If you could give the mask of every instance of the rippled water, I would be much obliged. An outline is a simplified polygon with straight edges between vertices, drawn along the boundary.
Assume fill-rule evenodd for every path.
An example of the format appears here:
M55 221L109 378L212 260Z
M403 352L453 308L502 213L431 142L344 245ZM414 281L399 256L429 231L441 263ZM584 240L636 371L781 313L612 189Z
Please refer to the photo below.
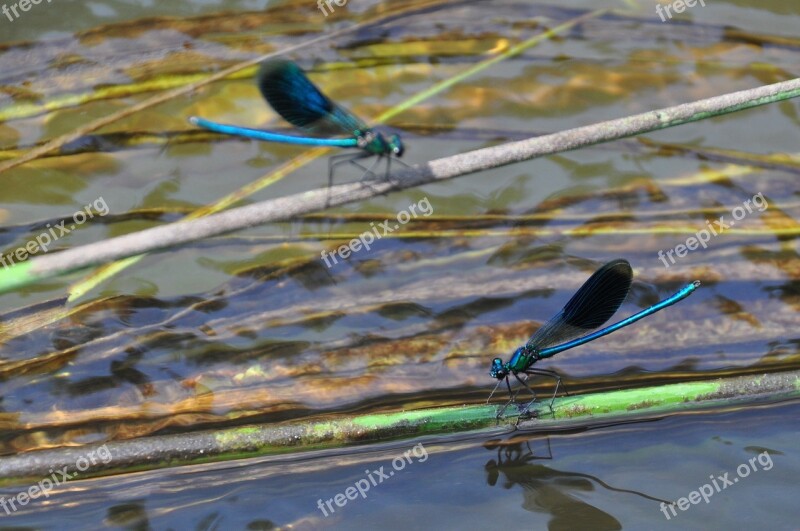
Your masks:
M152 254L69 302L65 295L91 272L78 272L0 296L1 452L6 455L32 449L361 411L483 401L493 385L487 369L493 356L504 357L556 311L600 263L621 256L632 262L637 280L619 315L630 315L697 277L704 285L690 298L636 325L548 361L575 392L733 374L753 374L798 368L798 103L787 101L622 141L526 162ZM384 446L161 471L73 483L51 502L31 504L0 525L67 526L67 522L135 527L264 528L268 525L417 528L466 527L604 528L728 527L735 522L769 522L779 529L792 527L789 474L798 470L793 403L538 436L528 442L502 444L511 434L401 441ZM650 3L592 20L454 86L390 121L408 146L404 160L413 164L509 140L551 132L798 77L800 48L796 33L800 8L787 3L709 2L663 23ZM351 0L327 20L309 3L207 2L178 7L137 2L39 4L12 22L0 19L0 163L76 127L245 59L300 43L383 11L380 3ZM94 217L57 241L51 252L169 222L265 176L304 148L201 136L185 121L190 114L251 126L283 127L252 85L252 71L138 113L69 144L59 153L0 174L0 251L7 255L86 205L107 204L108 214ZM326 93L367 119L502 49L591 10L618 4L579 1L558 5L523 2L448 3L398 18L291 54ZM754 456L767 448L776 464L668 522L652 498L676 499ZM327 518L316 506L318 498L333 496L419 442L431 456ZM431 209L330 269L320 257L424 199ZM249 202L301 192L327 184L327 161L323 158L243 200ZM722 217L729 222L749 199L755 207L724 233L666 267L659 257ZM350 170L339 170L336 180L359 177ZM765 159L763 154L791 154L794 159ZM538 459L549 444L553 459Z

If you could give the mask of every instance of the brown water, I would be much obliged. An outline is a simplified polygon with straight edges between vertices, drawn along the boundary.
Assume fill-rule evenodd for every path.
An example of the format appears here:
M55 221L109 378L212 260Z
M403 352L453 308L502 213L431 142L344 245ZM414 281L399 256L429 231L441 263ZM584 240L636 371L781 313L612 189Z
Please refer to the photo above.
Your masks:
M63 297L90 272L77 273L0 296L1 453L359 410L482 401L491 389L489 361L510 351L558 310L596 266L617 256L630 260L638 279L619 316L632 314L698 277L704 284L691 298L640 323L548 361L574 392L737 373L748 374L798 368L798 160L764 161L755 155L798 153L798 103L788 101L590 149L583 149L399 193L285 223L267 225L148 256L69 303ZM77 482L0 520L0 525L46 527L261 528L274 525L415 528L727 528L743 522L791 529L798 467L795 403L544 435L496 450L493 440L510 434L407 441L329 454L286 457ZM513 139L556 131L800 76L799 6L778 2L708 2L664 23L651 4L599 18L476 75L392 120L408 147L404 160L412 164ZM37 4L14 21L0 20L0 163L24 149L230 64L298 43L382 11L379 3L351 0L326 19L312 3L207 3L179 7L135 2ZM250 126L284 127L260 98L249 73L143 111L69 145L65 152L0 174L0 251L6 255L88 204L108 209L57 241L50 252L166 223L258 179L304 149L290 146L192 136L190 114ZM484 2L446 4L402 17L292 54L326 93L367 119L502 49L590 10L619 4L574 1L567 4ZM675 500L766 450L775 463L667 521L653 498ZM316 506L421 442L430 456L327 517ZM430 209L366 249L328 268L320 256L424 199ZM322 159L243 200L256 201L325 186L328 162ZM748 200L753 208L729 230L666 267L659 257L722 216L729 221ZM341 169L336 180L359 178L355 169Z

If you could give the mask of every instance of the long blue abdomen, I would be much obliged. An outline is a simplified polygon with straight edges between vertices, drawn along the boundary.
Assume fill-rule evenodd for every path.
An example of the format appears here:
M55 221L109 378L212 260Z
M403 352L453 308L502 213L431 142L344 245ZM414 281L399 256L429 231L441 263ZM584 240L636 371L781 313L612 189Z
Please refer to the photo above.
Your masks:
M196 125L217 133L232 135L263 141L301 145L348 148L353 147L358 147L358 141L354 138L323 138L305 137L289 135L256 129L246 128L238 126L218 123L198 117L190 117L189 121Z

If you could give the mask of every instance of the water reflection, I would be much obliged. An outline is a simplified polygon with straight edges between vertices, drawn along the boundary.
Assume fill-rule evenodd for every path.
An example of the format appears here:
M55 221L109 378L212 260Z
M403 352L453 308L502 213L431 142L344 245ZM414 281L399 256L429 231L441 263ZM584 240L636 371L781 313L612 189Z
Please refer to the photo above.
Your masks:
M662 500L640 492L613 487L598 478L588 474L558 470L549 465L534 463L538 460L553 460L550 438L546 436L521 436L517 435L504 440L494 439L485 442L483 447L491 451L496 450L496 457L486 462L487 484L495 487L501 475L505 478L501 486L508 490L520 485L523 493L522 508L530 512L550 515L547 529L554 530L576 529L576 523L584 523L589 528L599 530L610 530L623 529L620 521L610 514L584 501L584 493L594 491L596 485L606 490L631 494L655 501L670 503L670 500ZM534 451L532 444L538 448Z

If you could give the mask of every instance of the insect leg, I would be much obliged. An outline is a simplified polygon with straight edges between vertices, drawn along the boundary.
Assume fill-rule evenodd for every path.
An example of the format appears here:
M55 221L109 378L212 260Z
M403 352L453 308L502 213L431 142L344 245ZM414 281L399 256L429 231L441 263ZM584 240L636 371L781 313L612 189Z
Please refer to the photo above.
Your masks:
M508 376L506 375L505 380L509 393L510 398L508 402L504 405L498 413L496 417L498 419L502 418L504 413L508 406L515 402L516 395L519 393L519 390L515 393L512 391L509 380Z
M527 413L529 408L536 400L536 395L534 391L530 388L526 381L520 378L517 373L513 373L515 377L533 396L532 400L521 410L520 414L521 416Z
M336 167L345 163L353 163L360 167L362 167L354 161L371 156L371 154L366 152L361 151L357 153L347 153L331 156L328 160L329 169L328 180L328 195L326 201L326 209L330 201L330 189L333 184L333 177Z
M536 369L530 368L524 372L527 374L532 375L540 375L552 377L556 380L556 386L553 394L550 401L549 405L551 412L553 403L558 391L559 387L563 387L566 395L569 396L568 392L565 385L563 385L561 376L557 372L543 369Z

